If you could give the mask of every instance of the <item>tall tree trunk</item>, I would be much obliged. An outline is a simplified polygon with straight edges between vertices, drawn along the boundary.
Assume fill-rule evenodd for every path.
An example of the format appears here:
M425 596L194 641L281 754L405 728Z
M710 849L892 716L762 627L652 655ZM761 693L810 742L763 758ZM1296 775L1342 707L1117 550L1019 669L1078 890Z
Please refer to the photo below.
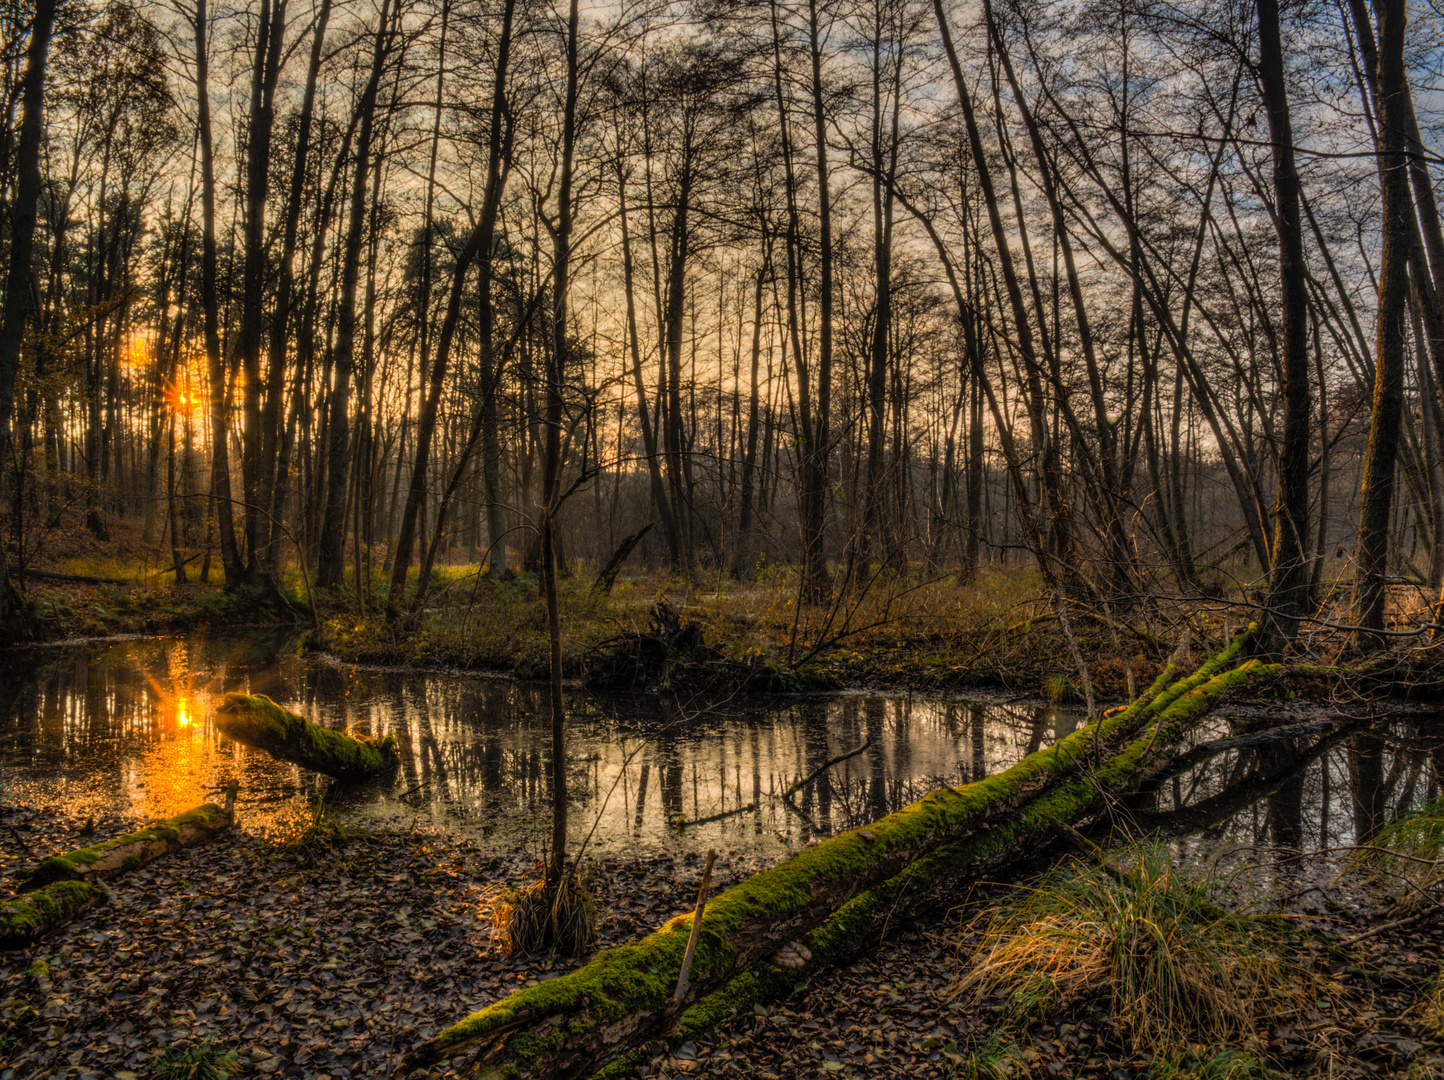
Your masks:
M316 19L297 134L297 143L286 207L278 270L277 290L269 343L266 393L262 416L262 444L259 468L257 503L269 514L270 536L264 562L274 569L276 548L282 541L289 455L282 466L288 424L282 427L286 366L295 280L294 263L304 200L318 77L332 0L322 0ZM327 223L319 216L314 228L324 234Z
M360 119L351 192L349 226L341 256L342 267L340 297L328 419L324 511L317 567L317 582L323 587L333 587L341 583L343 570L346 499L352 451L349 407L354 365L354 347L361 254L368 214L367 190L378 89L388 49L390 0L383 0L375 35L370 72L358 105Z
M549 697L551 728L552 823L550 853L545 876L550 893L565 887L567 867L567 771L560 619L557 585L556 514L559 509L561 473L561 427L563 416L563 385L568 342L567 316L573 219L572 193L578 88L579 0L570 0L566 35L567 64L560 165L553 247L551 350L547 358L545 443L543 457L543 503L540 510L542 576L549 630Z
M219 323L218 257L215 224L216 185L215 181L208 83L207 0L197 0L195 19L196 52L195 65L201 169L202 235L202 271L201 294L209 387L211 445L211 497L213 502L225 583L229 589L241 583L242 572L235 534L228 440L228 382L220 344Z
M1259 73L1272 143L1275 214L1279 245L1280 270L1283 425L1278 458L1278 490L1269 582L1268 611L1264 649L1272 652L1293 641L1301 621L1311 610L1308 540L1311 394L1307 332L1307 269L1303 252L1299 180L1295 164L1292 129L1282 49L1278 0L1257 0L1260 52Z
M515 0L506 0L494 74L488 156L488 171L481 216L457 256L445 313L429 375L429 382L416 429L416 448L411 481L396 544L386 614L388 621L394 620L399 612L419 521L425 503L431 451L445 378L459 320L467 273L484 248L488 269L504 176L503 157L510 152L511 133L506 128L506 92ZM490 274L483 274L483 287L490 289ZM422 356L423 371L427 357Z
M26 68L20 90L22 113L15 163L15 198L11 209L11 239L3 309L0 313L0 469L9 461L15 385L25 333L31 313L31 281L37 208L41 184L40 152L44 131L43 117L45 72L56 7L55 0L37 0L30 28ZM18 636L23 616L20 599L11 580L3 537L0 537L0 639Z
M831 593L832 583L827 561L825 530L828 487L829 426L831 398L834 300L834 267L830 186L821 67L822 43L817 0L808 0L808 37L811 66L811 92L817 174L820 245L819 260L819 310L816 407L811 430L805 432L802 508L804 598L820 603Z
M1407 15L1404 0L1375 0L1379 23L1376 85L1382 204L1382 248L1379 273L1379 302L1376 325L1375 370L1369 439L1364 464L1357 559L1358 567L1354 601L1361 647L1382 648L1388 641L1383 635L1387 598L1387 559L1402 415L1406 346L1405 325L1409 286L1407 266L1413 208L1409 190L1407 151L1408 114L1403 53Z
M740 503L737 538L735 544L733 572L739 578L749 573L751 568L755 478L759 424L759 379L764 285L771 271L769 239L767 252L756 274L750 359L748 413L740 483Z
M265 581L274 588L274 575L266 557L270 538L269 506L264 504L261 477L263 458L262 380L261 359L264 323L262 305L267 263L264 234L274 116L274 93L279 72L287 0L262 0L252 75L250 114L247 127L243 233L242 237L243 257L239 345L244 382L242 397L242 467L247 577L254 585Z

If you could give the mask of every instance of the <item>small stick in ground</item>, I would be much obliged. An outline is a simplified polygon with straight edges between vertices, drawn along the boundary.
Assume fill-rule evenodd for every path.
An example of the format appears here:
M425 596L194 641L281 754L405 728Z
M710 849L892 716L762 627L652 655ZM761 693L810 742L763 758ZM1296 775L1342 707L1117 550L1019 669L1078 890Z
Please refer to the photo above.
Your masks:
M700 885L688 942L685 950L673 999L676 1004L683 1003L689 984L689 977L710 886L710 879L716 855L715 849L709 849Z

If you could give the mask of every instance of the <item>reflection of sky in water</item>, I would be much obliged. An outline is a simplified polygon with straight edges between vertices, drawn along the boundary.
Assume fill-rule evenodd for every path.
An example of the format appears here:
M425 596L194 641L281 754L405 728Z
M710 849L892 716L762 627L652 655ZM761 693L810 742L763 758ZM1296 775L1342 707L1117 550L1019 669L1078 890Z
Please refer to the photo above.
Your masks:
M477 836L540 846L548 832L548 727L544 687L474 676L352 669L301 656L284 639L210 640L199 638L98 643L13 654L0 679L0 761L7 800L64 806L79 813L113 807L147 817L169 815L214 797L232 776L241 782L240 811L253 826L299 818L329 782L222 738L213 726L213 706L226 689L263 693L322 724L364 733L395 730L402 747L404 765L394 780L339 794L336 801L361 819L426 820ZM992 773L1075 728L1075 715L1049 707L928 701L872 695L750 700L708 710L680 712L650 698L576 693L568 695L573 844L596 827L592 851L695 849L709 845L762 852L796 847L812 838L874 819L936 788ZM829 769L785 803L776 796L827 760L866 743L866 751Z
M148 818L172 814L217 796L228 779L239 779L241 814L254 827L304 820L329 781L223 739L213 725L213 707L225 689L265 693L317 722L362 733L397 732L404 764L394 779L333 794L337 804L362 821L426 822L506 845L542 846L549 829L549 733L544 686L476 676L353 669L298 655L285 639L210 640L198 638L99 643L8 654L0 672L0 799L86 811L115 808ZM721 849L768 854L875 819L935 789L992 774L1076 728L1077 714L1035 704L971 703L868 694L750 699L703 711L677 711L650 697L568 693L572 844L576 845L596 826L591 852ZM1350 844L1373 820L1384 822L1438 795L1429 752L1441 738L1436 724L1387 726L1373 744L1356 737L1306 761L1285 782L1257 785L1258 778L1288 762L1288 747L1231 751L1111 810L1117 818L1163 816L1179 805L1199 807L1256 789L1182 848L1200 853L1221 843L1291 846L1310 851ZM787 803L776 796L824 762L866 743L865 751L829 768ZM1230 735L1229 716L1218 713L1206 723L1203 739ZM1291 722L1280 715L1250 719L1255 726Z

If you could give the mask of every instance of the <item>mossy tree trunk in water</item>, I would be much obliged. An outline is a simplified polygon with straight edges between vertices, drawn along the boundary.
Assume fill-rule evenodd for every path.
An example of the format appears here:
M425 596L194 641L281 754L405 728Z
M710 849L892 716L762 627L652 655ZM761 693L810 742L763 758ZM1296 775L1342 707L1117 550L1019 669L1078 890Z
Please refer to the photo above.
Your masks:
M1406 13L1404 0L1376 0L1379 23L1376 98L1382 207L1382 249L1380 262L1374 386L1369 434L1361 493L1356 585L1354 607L1361 629L1358 640L1365 648L1382 648L1388 643L1383 634L1387 598L1387 557L1403 405L1408 287L1407 263L1414 207L1410 197L1406 137L1410 116L1403 56Z
M266 696L230 693L217 711L216 726L224 734L234 740L265 751L275 757L343 781L356 781L390 773L400 765L395 737L390 734L378 739L363 740L345 733L321 727L279 706Z
M435 1061L482 1043L499 1044L486 1059L492 1064L546 1077L584 1077L619 1052L670 1030L680 1011L749 975L784 944L810 933L823 949L841 951L912 887L944 875L954 878L1015 851L1036 850L1057 825L1092 816L1146 773L1229 689L1275 669L1252 660L1233 666L1247 635L1243 635L1193 674L1168 685L1168 671L1142 697L993 777L932 795L872 825L826 840L715 898L707 908L684 1001L674 1004L671 997L690 930L689 916L678 916L645 940L606 951L578 971L511 996L459 1022L416 1050L416 1063Z

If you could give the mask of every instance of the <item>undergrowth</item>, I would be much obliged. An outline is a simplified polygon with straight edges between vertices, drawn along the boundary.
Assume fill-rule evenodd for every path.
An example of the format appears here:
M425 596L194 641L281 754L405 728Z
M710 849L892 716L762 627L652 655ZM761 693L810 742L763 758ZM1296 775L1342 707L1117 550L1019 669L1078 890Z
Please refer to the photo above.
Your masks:
M584 884L574 876L569 876L558 889L549 888L539 866L537 879L506 893L492 913L492 943L504 951L526 954L554 948L563 954L577 956L587 955L595 949L598 935L598 914L594 899Z
M150 1074L152 1080L225 1080L241 1071L242 1067L236 1051L222 1049L210 1040L185 1048L170 1047L154 1066Z
M1401 909L1410 910L1440 902L1444 895L1444 800L1440 800L1387 826L1378 833L1350 859L1348 870L1372 886L1390 895Z
M343 871L349 864L343 854L344 850L354 842L368 840L374 837L373 832L344 825L327 807L324 802L318 802L313 809L311 821L305 828L280 845L278 854L283 855L303 869L311 869L322 865Z
M1192 877L1177 871L1166 848L1151 844L1132 847L1105 865L1069 859L1034 885L1021 888L991 916L966 972L948 996L1004 997L1007 1019L1018 1025L1091 1000L1108 999L1120 1035L1138 1051L1183 1055L1199 1044L1249 1043L1259 1035L1256 1019L1307 1000L1310 976L1289 956L1282 919L1228 894L1229 876L1210 869Z

